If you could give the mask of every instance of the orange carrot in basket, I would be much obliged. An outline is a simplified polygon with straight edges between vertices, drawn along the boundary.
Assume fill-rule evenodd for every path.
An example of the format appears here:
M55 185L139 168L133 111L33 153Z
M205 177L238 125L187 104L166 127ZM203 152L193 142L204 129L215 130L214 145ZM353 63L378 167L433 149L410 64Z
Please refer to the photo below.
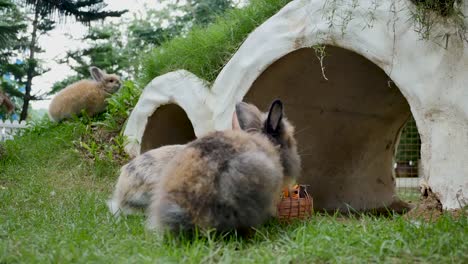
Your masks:
M294 191L292 193L291 198L295 199L299 199L299 185L296 184L293 188Z

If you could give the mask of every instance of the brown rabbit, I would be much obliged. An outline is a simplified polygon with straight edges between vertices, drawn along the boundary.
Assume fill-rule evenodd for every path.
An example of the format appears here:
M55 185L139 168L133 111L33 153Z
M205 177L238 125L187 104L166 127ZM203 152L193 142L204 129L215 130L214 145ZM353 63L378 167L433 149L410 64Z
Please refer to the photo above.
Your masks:
M59 92L52 100L49 107L49 116L51 120L58 122L64 119L80 114L82 110L85 110L88 115L92 116L105 110L107 104L105 99L109 97L114 93L117 92L121 85L120 78L114 74L107 74L98 68L96 67L90 67L90 73L94 80L82 80L68 86Z
M148 226L159 231L189 231L197 227L204 230L213 228L218 231L243 230L260 225L276 213L276 205L279 200L281 188L291 179L297 177L300 171L300 158L297 152L297 146L292 125L283 116L283 104L277 100L272 103L268 114L263 114L253 105L242 103L236 105L237 121L233 119L233 124L243 129L213 132L191 142L172 159L166 167L159 185L152 191L151 202L148 212Z
M4 105L7 111L7 113L12 113L15 108L14 104L13 103L5 94L0 91L0 106Z

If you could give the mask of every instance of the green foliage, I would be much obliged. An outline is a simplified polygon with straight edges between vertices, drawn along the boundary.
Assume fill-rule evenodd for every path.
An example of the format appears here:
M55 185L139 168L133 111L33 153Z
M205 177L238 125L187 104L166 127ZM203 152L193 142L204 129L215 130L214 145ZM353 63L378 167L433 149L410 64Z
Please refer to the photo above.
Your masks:
M197 26L184 36L176 38L168 42L163 43L160 47L156 48L144 61L139 82L140 86L144 86L150 82L155 77L174 70L181 69L185 69L208 81L213 81L216 77L223 66L231 57L249 33L289 2L289 0L252 0L245 8L229 10L224 16L217 19L216 22L206 27Z
M20 32L25 29L26 26L23 21L24 18L12 0L0 0L0 93L3 92L11 97L8 102L9 107L5 108L0 106L0 113L3 118L10 116L7 113L9 108L11 108L11 104L14 106L16 111L21 102L21 101L14 97L20 97L22 94L14 86L14 84L7 83L3 78L3 76L6 72L11 64L9 62L10 57L14 54L14 50L18 45ZM8 103L4 103L5 106Z
M41 65L41 61L37 59L37 53L43 52L38 42L40 37L55 28L57 18L57 14L61 17L67 17L72 16L81 22L87 24L92 21L103 19L110 16L117 17L121 15L127 11L102 11L105 6L102 0L75 1L35 0L29 0L25 1L15 1L14 3L22 7L28 20L30 20L30 25L28 30L8 52L3 57L3 65L10 58L23 56L24 64L9 64L13 67L24 67L23 75L15 75L17 83L24 84L25 91L21 96L22 105L20 119L25 120L28 116L28 112L30 108L30 101L43 99L44 94L32 94L32 86L33 80L36 76L41 75L47 71ZM0 0L0 9L4 6L5 0Z
M0 65L0 91L2 91L10 97L10 101L14 104L14 111L10 114L18 114L21 112L22 100L24 94L17 89L23 84L20 79L16 79L16 76L19 76L20 78L24 77L22 67L18 67L17 68L15 64L5 63ZM20 72L13 72L13 77L17 80L8 81L4 80L2 75L9 71L10 69L14 71L18 70ZM0 112L3 116L8 118L10 115L6 114L6 112L0 108ZM10 67L14 65L16 67Z
M129 57L125 53L125 44L122 39L123 37L116 24L109 24L104 26L91 28L89 32L81 41L87 44L88 48L81 49L73 51L68 51L66 58L63 62L67 62L70 67L78 74L68 79L90 78L89 67L95 66L107 72L122 75L126 69L130 67Z
M0 84L5 92L10 96L12 101L15 105L15 110L14 112L18 114L22 113L22 107L27 93L20 91L19 87L25 87L28 83L28 75L32 78L39 76L43 74L49 70L43 67L40 60L34 59L26 58L23 63L14 63L6 62L0 65ZM27 45L28 41L23 38L17 41L17 48L16 52L28 53ZM31 100L39 100L43 99L43 94L33 94L29 93L27 97ZM2 78L4 73L9 73L13 76L13 80L7 81ZM28 110L29 112L29 105Z
M86 124L79 122L52 123L44 120L19 138L2 143L4 150L0 163L0 254L0 263L40 263L107 262L111 259L118 263L136 262L141 263L211 263L277 263L415 263L465 263L468 259L468 217L462 214L458 220L447 214L432 223L417 219L407 220L399 216L390 217L325 215L315 214L311 220L284 225L273 221L258 229L255 235L249 240L233 236L221 236L210 233L192 239L182 236L167 236L161 241L156 234L145 229L145 216L124 217L118 221L109 212L105 203L113 191L120 165L102 160L98 162L84 158L74 149L73 141L86 133Z
M75 147L90 160L97 164L123 164L128 158L124 150L124 146L126 138L123 135L121 130L132 109L138 100L141 90L130 81L126 81L121 89L108 100L108 104L107 111L101 115L95 118L90 118L83 114L77 121L84 124L85 128L84 132L79 139L74 141Z
M26 25L22 21L23 17L12 0L0 0L0 64L4 63L8 52L4 50L14 45L14 41L17 39L17 35L20 31L24 29Z
M431 10L438 13L443 16L448 16L452 15L455 11L454 3L460 3L463 1L461 0L410 0L419 8L427 10Z
M121 165L128 161L128 157L124 150L125 137L123 135L116 133L112 133L93 123L85 124L85 128L83 134L78 139L73 141L75 149L79 151L93 166L110 169L110 168Z
M160 5L165 6L161 9L155 10L150 10L141 18L136 17L131 21L128 28L129 40L130 45L143 47L149 44L156 46L181 34L186 33L194 25L207 25L213 22L217 17L233 7L233 2L230 0L206 0L178 1L162 0Z
M468 219L466 215L456 219L447 214L432 223L418 220L407 220L399 216L388 217L325 215L315 214L311 220L284 225L272 222L260 228L250 240L234 236L218 236L211 233L192 239L182 236L168 236L162 241L154 233L144 229L145 220L143 216L124 217L118 221L110 215L105 203L111 194L118 174L118 166L103 163L98 166L77 154L71 142L84 132L84 124L67 122L46 129L30 133L16 140L5 143L6 155L0 162L0 263L103 263L111 261L118 263L185 263L466 263L468 259Z
M81 77L77 75L73 75L73 76L66 77L66 78L60 81L54 83L51 90L48 94L48 95L52 95L58 92L63 89L69 85L82 79Z
M229 10L232 6L232 1L220 0L198 0L191 2L193 9L188 15L192 20L192 23L196 25L207 25L214 21L216 17L222 14L227 10Z
M394 14L401 13L409 13L412 17L407 21L403 21L410 24L423 40L431 40L436 44L441 46L447 48L451 37L457 37L463 41L468 43L466 16L463 12L466 0L409 0L415 5L402 3L398 4L394 1L390 1L391 3L388 11L382 10L378 12L378 8L382 3L382 1L371 1L371 5L366 7L364 14L353 12L361 3L358 1L336 0L327 0L320 11L325 19L329 28L338 28L342 34L346 33L349 23L354 19L356 15L364 15L366 19L364 28L369 28L373 27L373 23L379 15L379 12L389 12ZM347 10L343 12L338 10L345 5ZM396 24L396 19L388 23ZM397 5L401 7L397 11Z
M264 1L255 0L249 7L242 10L232 10L228 12L227 18L221 18L214 24L205 29L198 25L194 33L189 33L184 37L162 44L161 48L157 49L158 54L166 56L166 51L170 56L172 55L181 62L188 62L187 57L182 61L185 50L193 56L193 66L211 67L211 74L216 74L220 67L231 55L247 35L252 30L288 2L284 0ZM127 81L118 93L108 99L108 110L100 116L91 120L86 120L84 116L79 120L87 125L85 132L74 145L91 160L98 161L105 160L111 162L114 158L118 162L124 160L123 144L125 140L119 133L139 97L142 90L131 82ZM134 19L129 26L132 38L129 38L127 47L138 47L136 51L142 50L149 45L158 45L158 42L151 44L151 38L136 42L138 36L150 37L151 28L165 20L164 16L158 18L154 17L141 27L137 26L139 19ZM118 31L104 25L101 29L93 30L86 38L90 40L112 39ZM69 82L75 80L73 76L56 85L59 89L65 87ZM151 17L161 13L155 11L147 12L146 17ZM179 55L175 56L177 52L181 51L181 47L187 48ZM159 59L163 63L167 56ZM99 43L96 47L102 45L105 41ZM165 63L172 63L166 59ZM173 25L178 24L174 20ZM160 51L164 49L164 54ZM94 63L93 65L101 66Z
M132 81L125 81L122 87L118 92L108 99L107 111L95 117L90 117L83 112L79 117L63 122L65 124L79 127L80 133L72 141L73 148L84 157L91 164L102 170L105 168L109 169L113 166L121 165L129 159L124 150L124 144L126 139L123 135L121 130L130 113L138 100L141 90ZM50 121L48 116L31 121L31 126L25 130L25 135L30 135L43 136L42 134L61 126L56 123Z
M453 32L434 34L433 29L435 25L442 22L448 25L453 25L457 36L465 42L468 42L467 29L468 26L465 22L466 15L462 11L464 3L464 0L412 0L416 7L415 11L410 11L415 24L415 30L421 35L422 39L440 38L445 39L445 46L447 47L450 35L454 35Z
M122 87L118 92L108 99L108 105L107 110L104 114L104 121L97 123L107 130L114 132L120 132L124 124L137 102L141 94L142 90L138 87L131 81L125 81Z
M77 74L54 84L51 94L55 93L74 80L85 78L89 78L88 67L96 66L108 72L131 78L137 75L141 68L141 57L145 56L154 48L169 40L186 32L194 25L206 25L214 21L216 17L232 7L232 0L195 0L197 1L179 2L173 3L169 1L161 1L166 6L161 9L147 11L141 16L136 15L129 21L123 18L120 22L107 24L91 28L89 33L82 40L89 48L68 51L66 58L61 61L68 64Z
M56 128L58 125L57 123L53 122L47 117L43 117L43 118L37 120L33 120L29 122L27 127L26 128L22 130L22 135L28 137L28 136L35 137L39 137L43 135L43 134L47 134L48 131Z
M39 7L43 13L49 14L53 14L57 13L65 17L69 16L73 16L77 21L84 23L88 23L92 21L101 20L107 17L119 17L128 10L118 11L103 11L106 5L103 0L88 0L84 1L66 0L27 0L25 1L29 6Z
M28 112L30 112L30 117L29 122L34 121L41 120L45 118L49 118L48 115L48 110L43 108L41 109L32 109Z

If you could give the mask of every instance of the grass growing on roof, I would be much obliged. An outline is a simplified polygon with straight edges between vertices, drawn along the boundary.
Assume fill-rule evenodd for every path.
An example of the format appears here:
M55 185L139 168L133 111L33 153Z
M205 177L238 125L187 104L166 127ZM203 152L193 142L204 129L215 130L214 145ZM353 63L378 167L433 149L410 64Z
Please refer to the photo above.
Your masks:
M198 27L193 29L185 36L176 38L163 44L154 50L143 63L143 69L139 83L142 88L154 78L171 71L182 69L188 70L204 80L211 82L215 79L222 68L236 51L248 35L252 31L289 2L291 0L251 0L249 4L245 7L240 9L232 9L214 23L205 28Z

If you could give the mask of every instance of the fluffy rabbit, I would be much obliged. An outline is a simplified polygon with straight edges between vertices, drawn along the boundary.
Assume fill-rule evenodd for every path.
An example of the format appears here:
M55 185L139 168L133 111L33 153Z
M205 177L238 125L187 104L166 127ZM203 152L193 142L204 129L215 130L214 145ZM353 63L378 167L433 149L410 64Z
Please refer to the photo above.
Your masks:
M154 149L149 151L135 158L127 164L122 167L120 173L112 198L107 203L110 210L113 215L118 217L122 213L125 215L140 213L146 210L150 201L150 192L157 187L162 177L162 172L165 167L174 156L184 148L184 145L169 145ZM241 129L237 119L236 113L234 113L232 123L232 129Z
M184 148L184 145L169 145L154 149L149 151L135 158L121 168L119 177L111 200L107 202L109 209L114 216L118 216L122 213L126 215L138 213L145 211L149 204L150 200L150 192L157 187L162 177L162 172L165 167L174 156ZM233 129L240 129L235 112L233 118Z
M300 162L292 125L283 116L283 104L278 99L272 103L268 114L263 114L253 105L242 103L236 105L237 120L232 123L242 129L213 132L189 143L166 166L160 184L152 190L151 203L148 209L148 228L160 231L189 231L197 227L203 230L214 229L218 231L243 230L259 226L276 213L276 205L279 200L281 188L290 180L298 176L300 169Z
M80 114L82 110L86 111L88 115L92 116L105 110L107 104L105 99L109 97L119 89L121 84L119 77L114 74L107 74L98 68L96 67L90 67L90 73L94 80L82 80L68 86L59 92L53 99L49 107L49 115L52 120L58 122L64 119Z
M185 145L169 145L148 151L132 160L121 168L121 172L116 185L112 199L108 203L109 209L115 216L119 216L120 213L127 214L137 213L145 210L149 204L150 190L156 188L160 181L163 169L175 155L183 149Z

